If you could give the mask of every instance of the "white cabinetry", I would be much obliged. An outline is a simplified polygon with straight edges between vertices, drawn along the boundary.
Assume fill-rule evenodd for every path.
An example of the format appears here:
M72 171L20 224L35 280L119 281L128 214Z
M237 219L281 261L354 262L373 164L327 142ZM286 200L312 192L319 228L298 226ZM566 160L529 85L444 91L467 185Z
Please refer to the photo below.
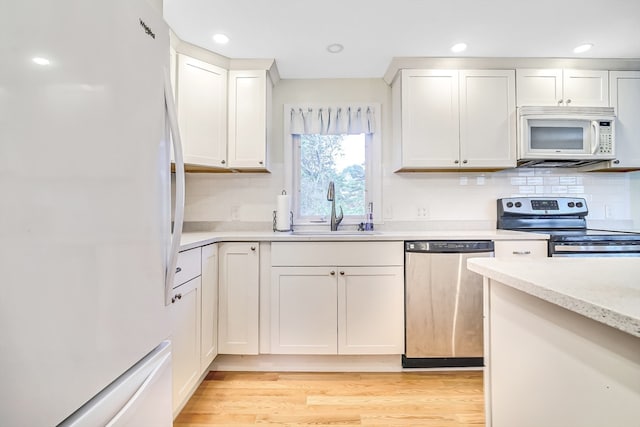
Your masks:
M267 148L270 125L272 83L267 70L249 70L245 71L233 70L229 72L229 127L228 160L230 168L257 169L267 169Z
M604 107L609 106L609 96L608 71L604 70L549 69L517 69L516 73L517 79L517 106L583 106Z
M610 71L610 106L615 108L616 120L615 149L616 159L599 165L590 169L629 170L636 170L640 168L640 71Z
M172 343L173 399L173 410L174 416L178 413L196 386L200 376L201 308L201 272L200 268L201 248L196 248L191 250L180 253L177 264L177 272L172 297L172 303L170 307L170 313L172 329L171 338Z
M258 354L259 347L259 245L255 242L230 242L220 244L219 249L219 303L218 346L220 354L232 354L253 355Z
M516 166L515 101L515 72L510 70L402 70L393 88L395 140L401 141L400 170L477 169L497 169Z
M402 354L404 350L404 308L403 251L401 242L314 242L310 243L288 242L273 242L272 247L271 306L271 352L275 354Z
M190 57L179 53L178 57L177 90L177 99L178 119L183 145L184 160L186 164L211 167L225 167L227 152L227 70Z
M494 241L494 256L497 258L511 258L516 259L539 258L547 257L548 249L547 240L506 240L502 241Z
M201 315L201 345L200 368L201 373L205 372L208 367L218 353L217 347L218 303L218 244L211 244L206 246L202 247L202 266Z

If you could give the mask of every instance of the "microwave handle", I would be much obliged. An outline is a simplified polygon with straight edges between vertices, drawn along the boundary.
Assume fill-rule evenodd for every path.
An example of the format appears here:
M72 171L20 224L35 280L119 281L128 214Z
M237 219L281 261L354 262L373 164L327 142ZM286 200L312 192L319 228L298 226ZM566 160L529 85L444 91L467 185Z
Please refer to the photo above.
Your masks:
M599 125L597 121L591 121L591 131L592 135L591 144L592 151L591 154L596 154L598 150L600 145L599 134Z

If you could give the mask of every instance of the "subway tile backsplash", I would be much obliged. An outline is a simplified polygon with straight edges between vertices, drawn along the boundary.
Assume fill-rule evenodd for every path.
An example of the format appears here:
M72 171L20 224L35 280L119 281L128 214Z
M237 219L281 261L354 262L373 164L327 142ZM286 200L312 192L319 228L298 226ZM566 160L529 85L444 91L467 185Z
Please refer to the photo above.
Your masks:
M490 173L445 172L441 173L395 173L384 171L382 187L383 206L374 208L374 218L385 221L378 229L408 227L431 229L441 224L468 229L468 224L483 224L487 227L495 227L496 198L521 196L534 197L582 197L586 199L589 209L588 221L590 226L628 228L640 228L639 220L633 216L638 204L634 201L633 191L637 192L637 184L632 185L632 175L623 173L581 173L568 169L515 169ZM283 188L284 176L282 164L275 164L270 174L189 174L187 178L187 194L185 218L190 222L232 223L240 230L244 225L262 223L265 229L269 229L277 196Z

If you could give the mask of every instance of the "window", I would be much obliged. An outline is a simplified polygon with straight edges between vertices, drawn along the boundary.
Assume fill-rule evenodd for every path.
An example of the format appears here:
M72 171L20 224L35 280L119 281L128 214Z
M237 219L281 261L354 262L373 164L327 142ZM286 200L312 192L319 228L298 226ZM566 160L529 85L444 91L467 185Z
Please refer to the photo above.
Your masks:
M341 226L363 223L369 202L374 204L374 222L380 222L381 152L380 133L374 124L379 122L379 104L331 106L285 106L285 125L285 188L292 197L292 208L294 216L294 225L308 225L329 224L332 203L327 200L329 182L333 181L335 186L336 209L338 216L342 207L344 217Z

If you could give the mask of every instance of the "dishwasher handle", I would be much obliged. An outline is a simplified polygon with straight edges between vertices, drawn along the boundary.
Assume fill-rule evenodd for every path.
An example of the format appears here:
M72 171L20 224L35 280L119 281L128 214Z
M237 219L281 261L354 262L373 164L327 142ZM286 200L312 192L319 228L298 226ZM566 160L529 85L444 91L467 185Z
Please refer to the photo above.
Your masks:
M463 240L456 240L452 241L442 240L433 240L429 241L405 241L405 252L420 253L471 253L494 252L494 242L490 240L481 240L477 241Z

